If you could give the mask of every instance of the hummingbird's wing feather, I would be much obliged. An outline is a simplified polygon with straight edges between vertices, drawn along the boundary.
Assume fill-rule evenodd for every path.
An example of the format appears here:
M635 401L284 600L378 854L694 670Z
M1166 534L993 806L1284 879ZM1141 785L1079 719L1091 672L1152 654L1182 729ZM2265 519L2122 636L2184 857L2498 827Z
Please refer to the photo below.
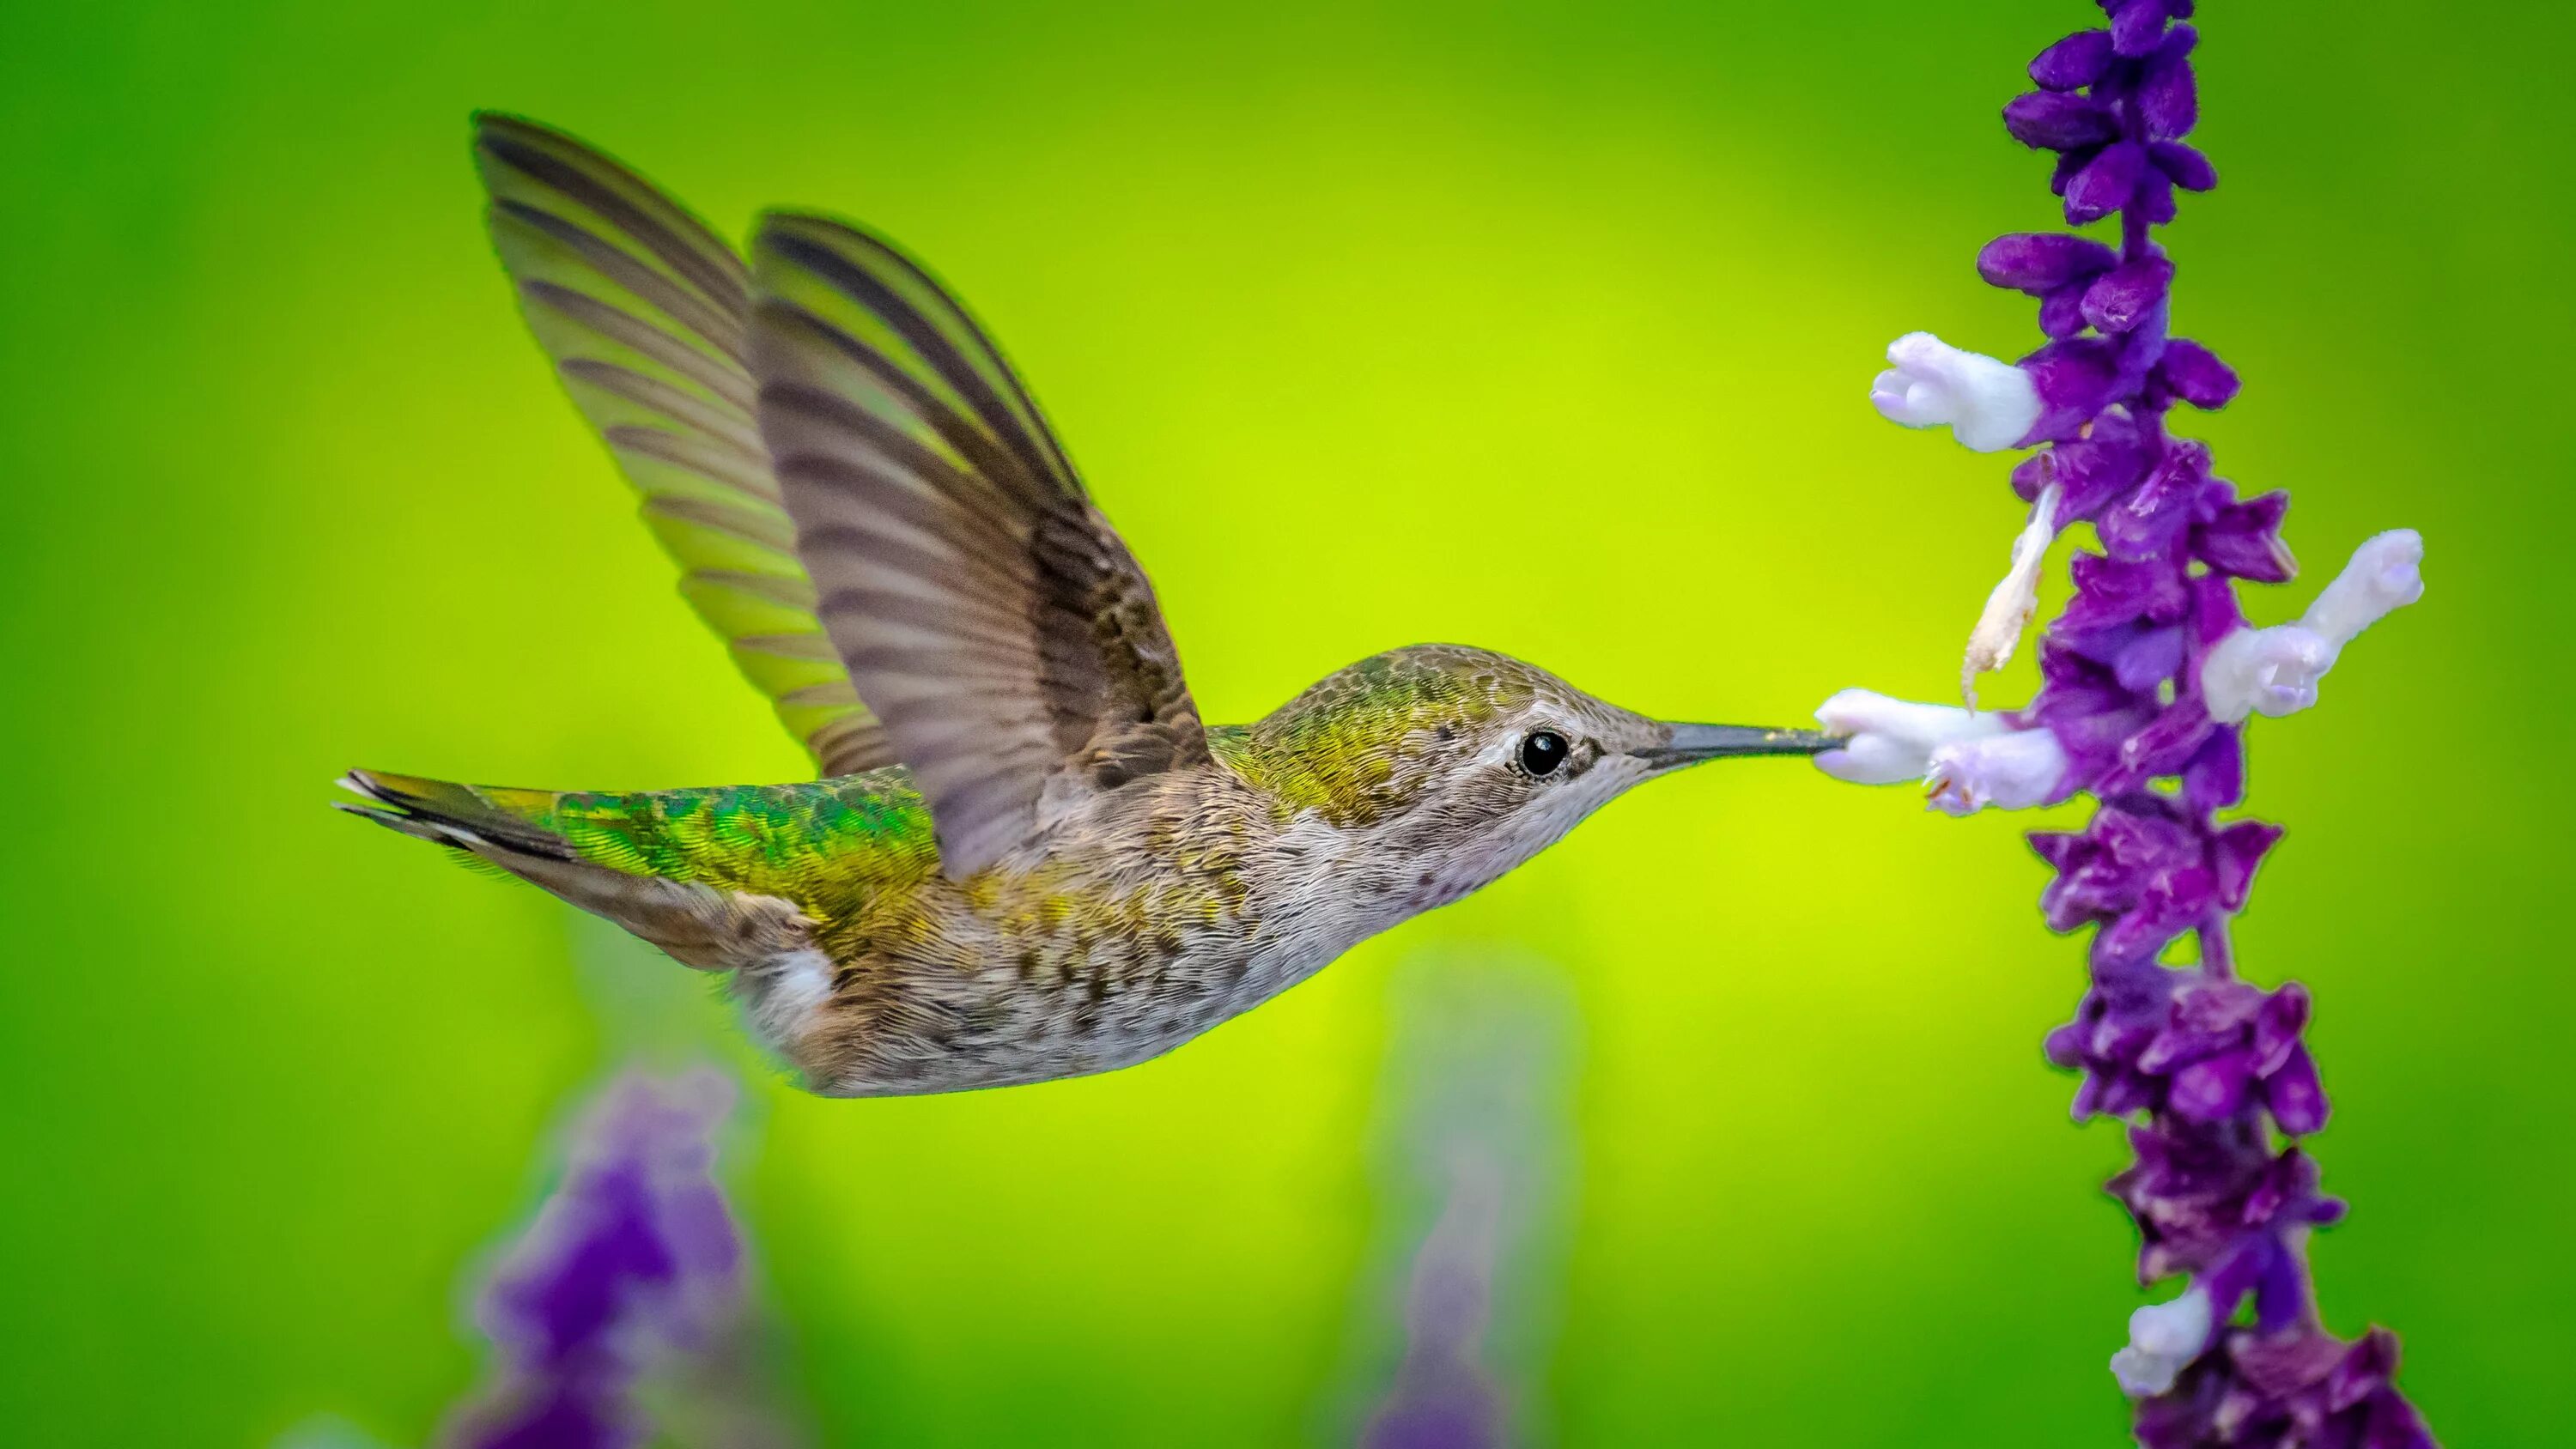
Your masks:
M571 138L513 117L478 115L474 153L489 196L489 230L530 324L582 414L601 435L642 500L642 517L683 572L681 590L828 777L893 764L889 742L862 705L815 612L815 598L754 421L754 385L745 367L750 277L734 249L650 183Z
M773 213L755 235L751 355L760 424L819 599L818 612L857 686L931 806L944 870L954 878L972 874L1029 836L1049 789L1106 789L1150 772L1207 761L1207 741L1151 588L1129 551L1091 502L1028 395L978 327L924 272L884 243L840 222Z

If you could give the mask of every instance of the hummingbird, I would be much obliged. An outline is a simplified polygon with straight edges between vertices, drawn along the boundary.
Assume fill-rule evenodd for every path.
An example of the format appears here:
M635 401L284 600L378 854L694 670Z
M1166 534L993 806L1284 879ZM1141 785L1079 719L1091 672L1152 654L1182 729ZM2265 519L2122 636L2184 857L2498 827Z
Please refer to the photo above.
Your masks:
M1812 731L1657 721L1589 695L1540 668L1486 649L1438 644L1395 648L1332 673L1250 726L1203 723L1145 573L1097 506L1020 379L967 311L921 267L870 231L811 212L764 213L745 257L652 183L569 135L515 117L479 114L473 139L491 237L531 331L641 500L641 516L681 571L681 592L812 755L818 779L620 794L473 786L362 769L340 781L366 801L339 807L536 885L722 980L752 1032L823 1096L918 1094L1025 1084L1121 1068L1152 1058L1280 994L1371 935L1492 883L1638 783L1714 758L1817 754L1837 741Z

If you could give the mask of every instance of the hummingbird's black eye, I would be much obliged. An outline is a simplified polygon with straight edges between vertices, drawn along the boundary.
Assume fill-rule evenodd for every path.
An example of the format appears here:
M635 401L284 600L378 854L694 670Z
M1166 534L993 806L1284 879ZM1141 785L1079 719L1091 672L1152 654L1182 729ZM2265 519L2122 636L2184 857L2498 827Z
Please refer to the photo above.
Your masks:
M1551 774L1561 767L1569 755L1569 747L1564 737L1554 731L1540 730L1527 735L1521 743L1520 764L1532 776L1543 777Z

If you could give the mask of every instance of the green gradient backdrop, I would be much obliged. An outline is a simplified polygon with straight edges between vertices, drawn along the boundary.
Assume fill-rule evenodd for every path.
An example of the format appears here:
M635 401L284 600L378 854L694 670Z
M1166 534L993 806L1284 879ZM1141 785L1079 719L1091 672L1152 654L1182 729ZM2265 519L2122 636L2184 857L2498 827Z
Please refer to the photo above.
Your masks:
M459 1267L526 1203L548 1124L613 1053L622 993L680 993L684 1035L731 1040L666 964L590 946L561 907L325 811L326 780L352 763L503 782L617 788L785 776L798 758L696 623L514 317L478 226L464 114L505 106L591 136L734 228L769 201L836 206L884 227L956 282L1012 351L1157 581L1210 716L1253 717L1320 672L1391 643L1458 638L1523 653L1623 702L1679 716L1789 721L1847 682L1937 697L2018 517L1995 461L1875 421L1862 398L1886 339L1917 326L1992 352L2028 345L2029 306L1974 282L1981 240L2050 221L2043 172L1994 122L2024 56L2092 12L2086 3L1302 7L1294 20L1184 6L497 4L51 7L18 14L0 69L6 472L0 1073L10 1185L0 1197L0 1423L23 1444L255 1444L323 1409L410 1444L473 1371L454 1308ZM1366 1144L1390 962L1425 944L1526 943L1569 968L1584 1011L1579 1202L1544 1429L1565 1444L2114 1444L2122 1416L2103 1365L2133 1304L2127 1227L2095 1186L2123 1155L2113 1129L2074 1130L2036 1044L2079 990L2078 950L2040 930L2017 819L1950 820L1786 766L1738 765L1643 791L1501 886L1377 941L1289 997L1154 1065L1092 1081L941 1100L826 1103L765 1086L741 1187L817 1418L840 1443L1274 1444L1329 1436L1369 1220ZM2409 1384L2455 1444L2540 1444L2565 1431L2569 1081L2559 781L2529 771L2568 730L2568 121L2525 63L2576 41L2561 6L2311 4L2211 5L2203 135L2226 180L2175 227L2182 315L2250 379L2209 432L2234 477L2297 491L2291 534L2315 571L2380 527L2425 531L2431 596L2357 647L2316 713L2257 730L2254 803L2291 826L2242 933L2251 972L2310 982L2336 1119L2316 1147L2356 1214L2318 1249L2331 1318L2405 1333Z

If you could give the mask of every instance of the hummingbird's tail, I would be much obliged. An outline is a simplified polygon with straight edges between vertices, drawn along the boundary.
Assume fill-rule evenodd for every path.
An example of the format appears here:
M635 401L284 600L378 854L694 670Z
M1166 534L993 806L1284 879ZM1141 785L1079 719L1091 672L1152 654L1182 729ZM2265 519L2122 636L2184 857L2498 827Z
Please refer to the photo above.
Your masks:
M445 846L532 883L578 907L610 920L691 966L719 971L765 962L808 946L810 923L801 910L783 898L657 872L635 845L646 824L594 795L572 809L559 792L464 785L370 770L353 770L339 782L368 803L333 802L339 808L403 834Z
M415 838L431 841L489 860L502 853L560 862L576 862L578 855L565 837L543 825L558 797L554 792L476 787L376 771L352 770L338 782L370 803L333 802L335 807Z

